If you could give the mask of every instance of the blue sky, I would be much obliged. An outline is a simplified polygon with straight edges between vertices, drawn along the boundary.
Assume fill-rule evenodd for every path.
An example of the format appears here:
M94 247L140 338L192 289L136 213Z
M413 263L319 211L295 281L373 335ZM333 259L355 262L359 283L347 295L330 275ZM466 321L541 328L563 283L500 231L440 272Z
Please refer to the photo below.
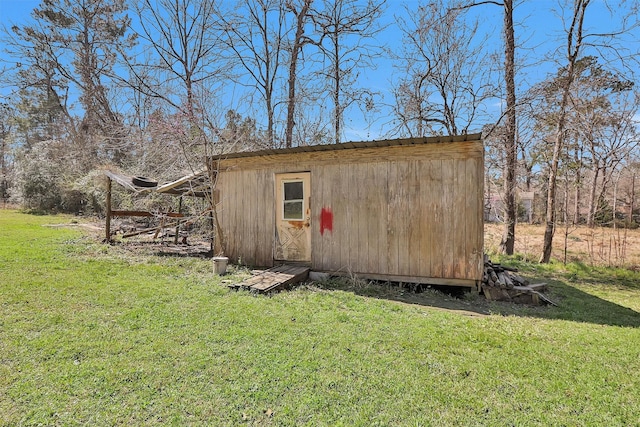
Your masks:
M7 24L13 21L17 23L29 15L32 10L39 4L39 1L27 0L0 0L0 20L3 24Z
M562 21L558 13L560 1L556 0L525 0L516 6L515 13L516 31L519 44L519 53L526 67L522 68L517 78L520 90L543 79L547 74L555 72L559 64L546 59L564 42L562 38ZM388 129L389 108L384 106L394 101L390 89L393 80L397 75L397 71L384 59L379 62L377 69L368 71L361 79L362 85L378 90L384 97L378 115L367 124L359 111L353 111L345 119L346 132L344 140L361 140L382 137ZM387 43L392 49L401 43L401 35L395 23L397 17L406 16L408 6L410 10L426 0L406 0L402 1L388 0L383 22L388 25L379 38ZM40 1L28 0L0 0L0 25L20 24L28 20L32 10L39 5ZM489 44L501 50L502 11L500 7L488 5L475 8L475 13L481 18L482 30L491 34ZM619 19L607 11L604 0L594 0L586 17L586 28L603 32L615 25ZM501 107L500 99L496 99L489 108L495 110L496 117ZM638 30L631 43L639 43Z

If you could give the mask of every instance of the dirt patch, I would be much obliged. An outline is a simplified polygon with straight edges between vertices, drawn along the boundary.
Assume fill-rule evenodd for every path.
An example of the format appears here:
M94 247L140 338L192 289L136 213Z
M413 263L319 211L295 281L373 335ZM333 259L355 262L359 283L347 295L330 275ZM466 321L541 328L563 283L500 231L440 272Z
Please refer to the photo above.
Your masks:
M174 243L174 235L167 235L161 234L154 238L154 233L150 232L126 239L117 239L110 243L135 256L135 254L146 255L175 256L202 257L211 257L210 241L201 238L197 235L191 236L187 239L188 243L182 243L182 236L179 240L179 243ZM74 220L68 223L48 224L43 225L46 227L59 228L71 228L83 230L89 236L93 239L103 241L104 237L104 224L98 220L84 219Z
M47 227L56 228L73 228L82 229L93 234L103 233L104 227L93 223L88 223L78 222L76 223L51 224L44 224L43 226Z
M180 257L193 257L208 258L212 257L209 243L200 241L187 244L176 244L172 241L163 241L159 240L151 241L135 241L132 240L128 241L117 242L112 244L134 255L137 253L143 255L175 256Z

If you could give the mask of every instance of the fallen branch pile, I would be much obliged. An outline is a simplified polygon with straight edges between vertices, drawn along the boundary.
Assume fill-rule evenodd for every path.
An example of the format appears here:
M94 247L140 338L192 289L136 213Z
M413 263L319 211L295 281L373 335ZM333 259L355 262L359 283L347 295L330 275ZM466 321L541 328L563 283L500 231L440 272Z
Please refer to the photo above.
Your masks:
M558 306L541 292L547 289L546 283L532 284L526 279L517 274L517 269L492 263L485 254L484 263L484 268L482 284L482 290L485 296L488 300L513 302L538 305L542 303Z
M530 282L517 274L517 269L492 263L485 255L483 279L483 286L487 286L496 287L504 289L512 289L516 286L528 286Z

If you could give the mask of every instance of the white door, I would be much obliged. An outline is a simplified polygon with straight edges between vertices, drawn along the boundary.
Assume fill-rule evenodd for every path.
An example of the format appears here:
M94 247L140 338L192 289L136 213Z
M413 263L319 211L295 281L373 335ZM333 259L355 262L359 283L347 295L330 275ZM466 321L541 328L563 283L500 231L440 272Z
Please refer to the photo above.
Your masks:
M276 174L276 214L275 259L282 261L311 261L310 195L310 172L304 172L296 173Z

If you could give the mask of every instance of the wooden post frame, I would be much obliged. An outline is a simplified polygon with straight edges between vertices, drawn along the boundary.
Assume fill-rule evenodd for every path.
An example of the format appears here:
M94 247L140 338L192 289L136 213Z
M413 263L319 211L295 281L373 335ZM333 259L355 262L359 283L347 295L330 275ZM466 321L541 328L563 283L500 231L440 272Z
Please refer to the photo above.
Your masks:
M105 233L105 242L112 242L112 218L119 217L160 217L161 223L159 227L155 227L142 231L136 231L122 235L122 237L130 237L150 231L156 231L156 236L163 227L175 227L176 236L173 242L177 243L181 224L187 220L182 212L184 196L203 198L210 192L208 181L204 175L204 171L196 171L177 180L158 186L144 186L136 185L136 177L111 171L106 169L104 173L107 178L106 210ZM149 194L154 193L179 197L178 212L153 212L138 210L113 210L112 199L113 185L114 181L128 191L138 194ZM169 221L170 218L178 218L178 221Z
M178 244L180 227L180 223L179 221L176 225L175 231L174 244ZM182 214L182 207L183 197L181 196L179 197L178 210L178 214Z
M112 192L112 179L109 177L107 177L107 183L106 206L106 214L105 237L105 242L111 242L111 220L112 208L111 204Z

